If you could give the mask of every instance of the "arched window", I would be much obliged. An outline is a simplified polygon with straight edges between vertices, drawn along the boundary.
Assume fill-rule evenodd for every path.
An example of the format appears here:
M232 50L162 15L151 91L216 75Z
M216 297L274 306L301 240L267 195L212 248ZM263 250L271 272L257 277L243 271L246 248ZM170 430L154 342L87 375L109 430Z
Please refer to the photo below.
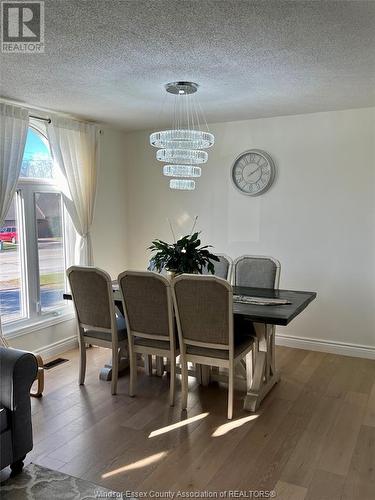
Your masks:
M23 178L44 179L53 180L55 176L55 169L47 139L43 133L31 126L28 131L24 154L21 168L20 177Z
M56 182L57 174L45 132L40 124L35 123L29 127L17 191L4 223L0 230L0 311L5 331L18 330L29 325L65 313L70 308L63 299L66 282L65 275L66 263L65 240L65 224L66 216L62 201L62 196Z

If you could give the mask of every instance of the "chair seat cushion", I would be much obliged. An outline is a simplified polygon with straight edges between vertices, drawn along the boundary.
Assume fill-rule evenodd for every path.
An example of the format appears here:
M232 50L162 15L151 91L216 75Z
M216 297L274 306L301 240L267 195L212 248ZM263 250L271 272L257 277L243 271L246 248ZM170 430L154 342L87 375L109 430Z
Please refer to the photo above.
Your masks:
M169 350L170 348L170 344L169 340L163 341L165 340L152 339L140 337L134 337L134 343L136 346L140 346L154 348L158 349Z
M122 341L127 339L127 332L126 328L125 319L122 315L117 315L116 318L118 333L118 341ZM86 330L83 336L106 341L111 341L111 333L94 330Z
M9 412L10 411L5 408L1 406L0 409L0 433L1 433L7 430L10 424Z
M207 348L203 347L190 345L186 345L186 353L192 355L211 357L221 359L229 360L229 351L222 349ZM252 345L254 340L252 336L247 336L237 335L235 331L234 338L235 342L234 349L234 357L238 356Z

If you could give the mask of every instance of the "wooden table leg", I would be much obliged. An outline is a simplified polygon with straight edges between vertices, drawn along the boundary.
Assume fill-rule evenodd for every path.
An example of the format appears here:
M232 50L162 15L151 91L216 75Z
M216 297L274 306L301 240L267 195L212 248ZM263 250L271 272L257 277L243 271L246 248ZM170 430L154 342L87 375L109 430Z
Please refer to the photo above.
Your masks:
M119 354L119 374L121 374L126 370L129 368L129 360L127 351L124 349L120 349ZM99 375L99 379L105 381L111 381L112 377L112 362L111 360L107 363L106 363L104 367L100 369Z
M248 368L249 372L253 372L252 382L244 401L244 409L248 411L257 411L261 402L271 389L281 379L275 369L275 360L274 356L275 348L275 326L258 323L254 323L257 339L254 346L255 352L254 358L255 362L254 367ZM249 357L246 361L250 361Z
M143 355L144 361L144 365L145 373L149 376L151 376L153 367L152 355L146 354Z
M201 365L201 369L202 385L204 386L208 386L210 382L210 377L211 367L207 365Z
M202 385L203 381L202 374L202 365L198 363L194 363L194 366L195 376L198 384Z

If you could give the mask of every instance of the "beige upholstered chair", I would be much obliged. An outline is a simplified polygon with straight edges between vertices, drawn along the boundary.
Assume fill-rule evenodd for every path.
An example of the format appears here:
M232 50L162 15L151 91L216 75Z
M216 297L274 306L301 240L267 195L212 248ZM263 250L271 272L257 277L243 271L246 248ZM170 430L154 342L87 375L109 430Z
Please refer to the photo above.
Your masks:
M84 385L86 366L86 344L108 348L112 350L112 378L111 389L113 395L117 393L119 349L127 349L127 335L124 318L120 314L116 316L113 295L111 277L105 271L92 267L71 266L67 271L69 281L79 329L80 368L79 375L79 384Z
M241 361L252 348L253 338L237 328L237 323L233 317L233 294L231 285L224 279L213 276L202 276L185 274L178 277L172 282L172 288L175 307L181 355L182 389L182 403L184 410L187 406L188 379L187 362L191 362L220 367L228 368L228 419L232 419L233 411L233 396L234 370L235 364ZM240 321L238 325L243 325Z
M234 260L233 267L232 280L233 286L275 289L279 287L281 263L272 257L265 256L243 255ZM255 328L251 321L244 318L243 323L248 325L247 330L252 330L254 338L254 347L251 354L252 361L247 363L251 368L251 372L253 377L256 362L256 358L260 348L260 338L257 336ZM273 343L271 339L275 337L276 329L274 325L269 327L270 345L272 349ZM274 360L274 352L270 349L270 355Z
M179 353L176 344L175 326L170 281L158 273L147 271L126 271L118 276L119 287L122 292L129 344L130 372L130 396L134 396L137 374L136 357L137 353L166 357L170 360L170 405L174 406L175 389L176 357Z
M230 257L224 254L214 254L219 258L219 262L213 262L215 269L214 275L227 280L229 282L231 281L231 277L233 261ZM210 275L206 267L201 274Z
M233 275L232 282L234 286L252 287L259 288L278 288L280 275L280 262L272 257L265 256L243 255L234 260L233 267Z

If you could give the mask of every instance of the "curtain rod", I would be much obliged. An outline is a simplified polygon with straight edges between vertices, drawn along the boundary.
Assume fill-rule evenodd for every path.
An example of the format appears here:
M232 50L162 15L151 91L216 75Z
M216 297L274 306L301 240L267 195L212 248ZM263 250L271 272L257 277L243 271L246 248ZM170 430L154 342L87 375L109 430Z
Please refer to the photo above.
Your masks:
M51 118L46 118L33 115L30 114L29 117L37 120L44 121L50 124L51 122ZM99 129L99 134L101 135L103 134L103 130Z
M44 121L48 123L51 123L51 119L50 118L46 118L33 115L30 114L29 117L37 120Z
M29 118L34 118L34 120L39 120L43 122L51 123L52 122L51 118L44 118L41 116L29 115ZM99 129L99 134L102 135L103 135L103 130Z

